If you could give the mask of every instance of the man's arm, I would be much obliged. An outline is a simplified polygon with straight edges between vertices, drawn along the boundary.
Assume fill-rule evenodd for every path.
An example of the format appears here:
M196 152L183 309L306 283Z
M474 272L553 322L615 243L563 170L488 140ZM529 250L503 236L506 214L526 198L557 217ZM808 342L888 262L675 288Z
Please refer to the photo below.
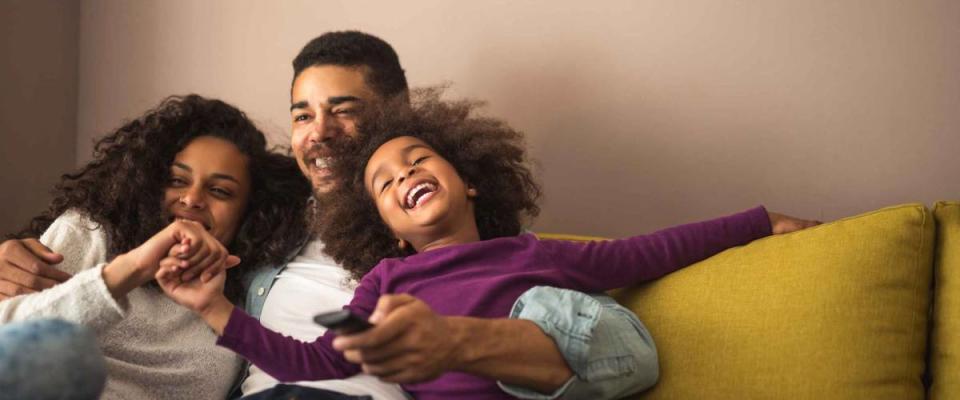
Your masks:
M380 377L384 381L398 383L412 383L433 379L447 371L460 371L543 392L550 393L562 386L573 374L553 340L533 322L513 319L488 319L465 317L445 317L437 315L423 302L409 295L388 295L380 298L375 311L369 320L377 326L360 334L338 337L333 344L336 349L343 351L347 360L361 364L364 372Z
M36 239L31 238L22 240L14 239L8 240L0 244L0 300L23 294L34 293L52 287L69 279L71 275L52 266L63 261L63 256L50 250Z

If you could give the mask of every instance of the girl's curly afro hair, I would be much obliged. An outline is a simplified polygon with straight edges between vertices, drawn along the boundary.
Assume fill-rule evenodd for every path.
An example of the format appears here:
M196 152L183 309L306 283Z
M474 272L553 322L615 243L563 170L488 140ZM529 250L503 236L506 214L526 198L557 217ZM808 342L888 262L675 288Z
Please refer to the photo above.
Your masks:
M538 215L541 190L534 178L526 154L523 134L511 128L502 121L474 115L481 103L469 100L441 101L442 88L415 89L409 102L404 99L397 99L364 111L360 118L358 138L334 141L331 169L338 186L329 193L319 198L317 219L320 238L325 245L325 252L350 272L353 278L358 280L384 258L412 255L413 250L400 250L396 238L380 217L373 200L364 185L364 171L371 156L381 145L397 137L410 136L422 140L453 165L463 180L478 190L479 196L475 198L475 216L481 240L518 235L529 220Z
M32 219L28 227L15 236L21 237L41 235L55 219L69 209L78 211L97 223L107 235L109 258L129 251L143 243L168 224L162 205L163 193L170 180L170 167L176 155L195 138L208 135L224 139L234 144L247 157L251 180L251 191L243 221L228 249L243 260L242 268L232 268L228 274L226 293L234 301L241 300L242 282L253 267L269 263L281 263L298 248L309 235L310 224L304 216L312 189L293 159L268 150L264 135L240 110L224 102L195 95L167 97L155 108L104 137L95 146L94 159L75 173L63 175L53 192L54 198L46 211Z

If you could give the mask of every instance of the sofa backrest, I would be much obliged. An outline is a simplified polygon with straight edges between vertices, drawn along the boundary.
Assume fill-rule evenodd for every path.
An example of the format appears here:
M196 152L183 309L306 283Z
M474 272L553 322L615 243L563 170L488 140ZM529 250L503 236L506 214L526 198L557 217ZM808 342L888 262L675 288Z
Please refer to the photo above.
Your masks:
M924 374L928 332L935 228L933 217L923 205L914 204L887 208L785 235L772 236L720 254L641 287L629 288L616 297L635 312L653 333L660 357L660 382L638 398L661 399L921 399L925 397Z

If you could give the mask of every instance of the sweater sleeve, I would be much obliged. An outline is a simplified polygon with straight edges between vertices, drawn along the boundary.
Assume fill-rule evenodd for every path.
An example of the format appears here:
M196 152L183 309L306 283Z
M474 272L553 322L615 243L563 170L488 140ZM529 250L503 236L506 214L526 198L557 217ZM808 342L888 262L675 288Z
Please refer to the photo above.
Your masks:
M332 341L336 336L333 331L327 330L324 335L309 343L300 341L265 328L260 322L235 306L221 336L216 343L237 353L276 379L282 382L311 381L330 379L342 379L361 373L360 366L347 361L342 353L332 348ZM370 315L377 300L377 271L371 271L360 283L350 304L344 307L366 318Z
M72 278L56 286L37 293L18 296L0 302L0 323L45 318L59 318L87 326L99 334L108 329L125 317L129 309L127 301L116 301L107 288L102 276L106 252L105 237L104 233L75 211L69 211L58 217L40 238L41 242L64 256L64 261L56 267L75 274Z
M740 213L707 221L677 226L653 233L617 240L593 242L586 244L563 241L543 241L542 247L553 264L557 266L572 288L587 292L594 292L623 287L655 279L702 260L729 248L742 245L771 234L771 227L767 211L762 207L757 207Z

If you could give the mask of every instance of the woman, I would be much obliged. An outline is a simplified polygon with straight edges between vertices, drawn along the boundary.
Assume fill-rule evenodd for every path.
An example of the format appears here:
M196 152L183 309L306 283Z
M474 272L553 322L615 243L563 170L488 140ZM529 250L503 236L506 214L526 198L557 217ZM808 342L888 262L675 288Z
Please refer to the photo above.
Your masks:
M233 353L214 347L215 336L200 319L167 299L152 280L159 262L176 244L204 243L192 248L184 261L214 266L201 276L205 281L239 262L241 266L226 273L227 296L240 301L245 270L267 263L281 263L307 236L307 222L302 214L311 191L293 159L267 151L265 136L240 111L224 102L191 95L165 99L159 106L102 139L96 146L93 160L74 174L65 174L47 211L34 219L21 235L41 235L41 242L65 256L59 268L74 274L73 278L54 288L0 302L0 321L7 322L54 317L83 325L94 331L107 363L108 376L103 398L225 398L236 376L241 362ZM189 270L186 277L202 272Z

